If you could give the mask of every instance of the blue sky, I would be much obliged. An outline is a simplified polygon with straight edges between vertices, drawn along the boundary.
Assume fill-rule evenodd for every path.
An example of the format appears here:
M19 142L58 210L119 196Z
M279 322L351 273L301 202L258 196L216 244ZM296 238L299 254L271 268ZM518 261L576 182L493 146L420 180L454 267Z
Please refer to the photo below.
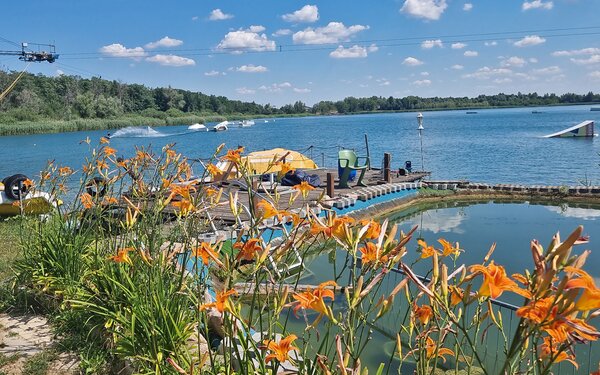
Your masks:
M53 75L65 73L90 77L95 75L128 83L140 83L150 86L169 86L250 101L280 105L300 100L312 104L320 100L335 100L350 96L475 96L481 94L528 92L575 92L600 91L600 0L459 0L283 1L279 0L227 1L178 0L169 2L150 0L140 1L23 0L3 3L0 37L16 42L55 43L60 58L55 64L32 64L28 71ZM26 65L13 56L0 56L2 69L20 70ZM15 47L0 39L0 50L11 50Z

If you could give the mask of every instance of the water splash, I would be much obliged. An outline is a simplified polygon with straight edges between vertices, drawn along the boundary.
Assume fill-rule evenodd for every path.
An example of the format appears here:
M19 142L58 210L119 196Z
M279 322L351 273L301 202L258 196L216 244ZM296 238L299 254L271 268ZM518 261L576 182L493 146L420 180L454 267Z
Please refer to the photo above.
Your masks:
M169 134L165 134L158 131L148 126L144 127L128 127L121 129L112 134L110 138L134 138L155 137L163 137L171 135Z

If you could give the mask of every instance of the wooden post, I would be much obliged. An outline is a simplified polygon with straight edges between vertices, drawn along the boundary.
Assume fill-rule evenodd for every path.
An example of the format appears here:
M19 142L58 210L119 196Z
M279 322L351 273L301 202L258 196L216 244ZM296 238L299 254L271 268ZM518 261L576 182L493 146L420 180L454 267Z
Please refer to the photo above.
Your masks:
M252 202L255 210L260 200L257 194L259 186L259 181L256 179L252 179L251 190L251 192L248 192L252 194Z
M324 153L321 153L321 167L325 167L325 157Z
M330 172L327 173L326 182L326 192L329 197L334 197L334 182L335 176L334 178L334 173Z
M391 182L391 154L389 153L384 153L384 180L387 184Z

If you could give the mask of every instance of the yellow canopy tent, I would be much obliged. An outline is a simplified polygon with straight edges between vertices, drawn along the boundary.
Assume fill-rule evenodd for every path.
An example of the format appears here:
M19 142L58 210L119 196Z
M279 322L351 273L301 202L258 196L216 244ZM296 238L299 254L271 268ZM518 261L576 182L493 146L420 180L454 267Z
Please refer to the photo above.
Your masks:
M284 162L289 164L293 169L317 169L318 167L314 161L299 152L280 148L254 152L242 157L242 162L247 163L250 173L258 175L268 173L275 173L281 171L281 166L276 162ZM236 174L235 168L230 165L230 162L220 162L216 165L222 172L230 171L230 176Z

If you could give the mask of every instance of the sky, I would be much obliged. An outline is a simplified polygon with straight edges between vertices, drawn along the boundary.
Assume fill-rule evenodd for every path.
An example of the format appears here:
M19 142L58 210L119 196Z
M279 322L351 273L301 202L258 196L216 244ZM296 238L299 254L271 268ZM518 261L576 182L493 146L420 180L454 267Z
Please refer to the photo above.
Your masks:
M207 0L115 0L93 1L69 0L24 0L4 2L1 9L0 50L19 49L13 43L54 43L60 56L56 63L32 63L27 71L49 75L73 74L88 78L95 76L127 83L139 83L152 87L167 86L279 106L299 100L311 105L321 100L338 100L348 96L476 96L482 94L529 92L553 93L600 91L600 0L328 0L324 1L240 0L211 1ZM14 56L0 56L0 69L21 70L27 65Z

